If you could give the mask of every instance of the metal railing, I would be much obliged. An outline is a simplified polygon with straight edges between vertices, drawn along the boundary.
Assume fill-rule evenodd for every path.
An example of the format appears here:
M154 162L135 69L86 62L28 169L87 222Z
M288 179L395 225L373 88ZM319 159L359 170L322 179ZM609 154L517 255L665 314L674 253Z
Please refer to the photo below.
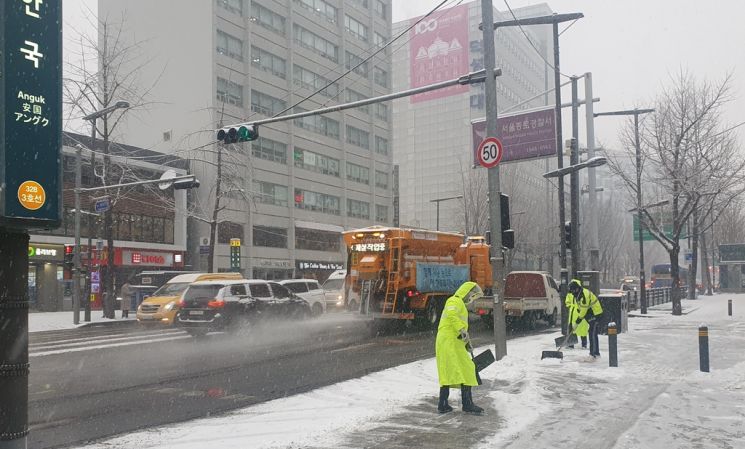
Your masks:
M664 287L662 288L650 288L645 290L647 301L647 306L650 307L667 303L672 302L672 287ZM638 309L641 305L638 291L634 291L633 293L634 303ZM681 287L679 290L681 299L687 298L687 287Z

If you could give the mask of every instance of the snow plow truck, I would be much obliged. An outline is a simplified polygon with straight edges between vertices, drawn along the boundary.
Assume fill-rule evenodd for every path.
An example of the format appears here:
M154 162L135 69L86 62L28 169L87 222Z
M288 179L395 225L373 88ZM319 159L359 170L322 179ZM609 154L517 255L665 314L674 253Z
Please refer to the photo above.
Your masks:
M489 259L489 246L483 237L468 237L455 233L413 229L374 226L343 232L344 241L348 251L347 295L358 300L359 312L379 323L392 320L425 320L433 327L437 326L446 299L453 294L462 283L469 280L478 283L487 295L492 295L492 271Z

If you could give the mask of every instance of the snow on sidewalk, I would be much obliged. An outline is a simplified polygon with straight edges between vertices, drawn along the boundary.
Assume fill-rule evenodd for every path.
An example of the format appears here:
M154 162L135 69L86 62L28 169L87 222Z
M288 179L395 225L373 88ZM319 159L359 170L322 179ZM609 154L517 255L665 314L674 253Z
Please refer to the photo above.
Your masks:
M77 325L73 324L73 311L55 312L33 312L29 313L29 332L34 332L49 331L71 329L87 326L94 324L111 323L117 321L134 321L136 312L131 310L129 318L121 319L119 310L116 312L117 318L113 320L102 316L103 311L95 310L91 312L91 322L89 323L84 321L84 312L80 311L80 324Z
M369 447L392 448L544 448L565 447L594 449L713 448L745 448L745 351L745 295L719 295L683 302L687 314L679 317L659 313L649 318L630 318L630 332L619 334L619 368L608 368L607 337L601 336L601 360L585 363L587 352L579 349L565 351L565 360L540 359L541 350L553 349L553 335L538 335L508 341L508 356L481 372L485 384L474 389L474 401L486 409L485 416L471 416L460 412L460 393L454 389L451 394L452 413L439 415L436 411L438 389L434 359L411 363L306 393L253 406L227 414L128 434L85 447L89 449L139 448L216 449L245 448L352 448ZM703 322L710 327L711 373L699 373L697 328ZM727 317L727 299L734 299L735 317Z

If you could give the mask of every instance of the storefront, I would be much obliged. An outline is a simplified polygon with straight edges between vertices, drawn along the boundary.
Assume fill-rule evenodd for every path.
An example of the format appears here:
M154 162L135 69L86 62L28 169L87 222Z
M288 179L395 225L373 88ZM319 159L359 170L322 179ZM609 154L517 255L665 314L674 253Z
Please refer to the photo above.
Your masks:
M64 263L65 247L61 244L44 244L31 242L29 246L28 253L29 262L28 273L28 293L31 310L46 311L60 311L71 308L71 283L69 273L65 274Z
M325 281L333 271L344 269L344 265L340 262L317 261L297 260L296 263L296 277L299 277L312 279L316 279L320 282Z
M293 276L293 266L291 260L279 259L254 258L252 261L252 279L278 280L291 279Z

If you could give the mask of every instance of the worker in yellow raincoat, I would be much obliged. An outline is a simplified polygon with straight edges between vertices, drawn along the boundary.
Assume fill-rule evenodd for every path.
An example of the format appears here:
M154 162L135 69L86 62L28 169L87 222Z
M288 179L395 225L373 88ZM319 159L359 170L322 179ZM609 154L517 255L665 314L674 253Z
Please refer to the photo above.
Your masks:
M572 291L576 292L581 291L581 282L574 278L570 283L568 287L569 290L565 298L565 305L568 310L568 333L574 328L574 334L581 338L581 342L582 348L587 349L588 326L579 326L576 324L576 320L579 315L579 308L578 299ZM574 345L569 345L570 348L574 348ZM578 286L580 289L576 290Z
M479 414L484 410L473 403L470 387L478 385L475 366L469 352L470 342L468 331L468 312L465 306L476 299L483 296L483 292L477 283L468 281L462 284L458 289L455 294L447 299L440 319L436 340L436 357L440 389L438 408L439 413L446 413L453 410L448 401L450 388L461 388L462 402L463 412Z
M573 325L577 327L578 334L583 327L586 327L585 335L589 335L589 347L591 359L595 359L600 357L598 332L598 327L599 319L603 313L602 305L596 296L589 289L582 287L581 281L574 279L569 284L570 293L566 296L572 295L576 305L575 311L572 315Z

